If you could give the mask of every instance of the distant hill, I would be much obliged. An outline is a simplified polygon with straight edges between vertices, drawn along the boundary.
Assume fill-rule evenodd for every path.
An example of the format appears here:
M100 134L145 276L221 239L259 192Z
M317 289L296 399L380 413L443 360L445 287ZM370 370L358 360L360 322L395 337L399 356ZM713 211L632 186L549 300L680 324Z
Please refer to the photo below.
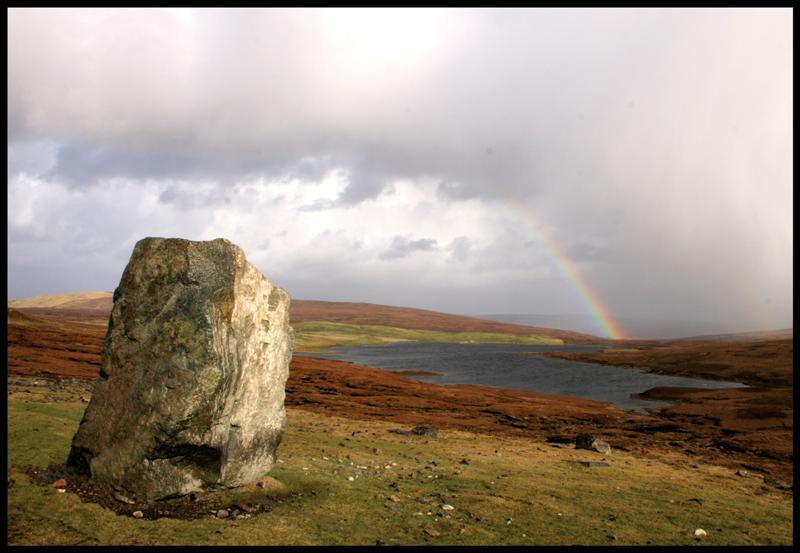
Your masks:
M365 303L335 302L308 300L292 300L290 316L292 322L323 321L363 325L378 325L409 329L451 332L472 332L503 333L521 336L530 335L542 335L560 339L566 342L587 344L608 343L608 340L590 334L536 326L522 325L419 309ZM40 296L22 299L10 300L7 305L29 315L102 324L106 323L112 307L112 292L87 292Z
M8 300L8 307L17 308L103 308L107 307L110 312L112 301L112 292L99 291L97 292L76 292L70 293L41 295L18 299L12 299Z
M732 342L743 341L763 341L787 339L793 338L793 328L764 331L757 331L734 333L694 336L681 339L687 341L728 341Z
M587 334L541 327L505 323L464 316L419 309L364 303L335 302L308 300L293 300L291 306L291 322L311 321L315 320L365 325L380 325L411 329L453 332L479 332L504 333L518 335L543 335L561 339L569 343L606 343L608 340Z
M769 331L742 332L718 323L702 321L668 320L627 317L618 317L614 320L627 339L646 340L694 339L709 340L747 340L770 339L792 337L792 329ZM596 323L589 315L575 314L483 314L474 316L484 319L524 325L537 326L590 334L600 332Z

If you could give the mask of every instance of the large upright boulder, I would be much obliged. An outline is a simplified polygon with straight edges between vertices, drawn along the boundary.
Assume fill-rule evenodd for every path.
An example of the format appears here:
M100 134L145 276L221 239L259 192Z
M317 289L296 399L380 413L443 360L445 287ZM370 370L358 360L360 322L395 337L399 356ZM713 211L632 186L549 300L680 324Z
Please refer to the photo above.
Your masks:
M114 296L114 304L103 349L100 376L72 444L68 464L136 500L150 501L218 487L243 485L261 477L273 466L286 419L284 403L293 336L289 321L290 298L286 291L271 284L257 269L248 263L241 248L224 239L200 242L177 239L145 238L137 243Z

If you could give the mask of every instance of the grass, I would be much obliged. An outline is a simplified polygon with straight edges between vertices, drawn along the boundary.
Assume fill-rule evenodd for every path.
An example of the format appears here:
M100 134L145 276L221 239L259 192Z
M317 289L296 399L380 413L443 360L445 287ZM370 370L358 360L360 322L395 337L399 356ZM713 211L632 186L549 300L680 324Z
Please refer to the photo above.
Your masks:
M332 346L353 346L405 341L467 343L501 343L549 345L563 344L562 340L542 335L528 335L524 336L498 333L476 332L451 332L416 330L376 325L360 325L330 322L309 321L292 324L295 334L294 352L310 352Z
M247 520L139 520L112 513L96 505L82 502L76 495L32 484L22 469L29 464L41 467L64 461L85 405L72 401L68 395L14 384L8 397L8 449L9 479L15 481L8 489L8 539L10 544L368 544L623 544L792 544L792 496L763 486L760 479L736 477L730 469L695 463L675 454L646 459L620 450L606 456L610 468L587 468L566 461L603 459L598 453L523 440L440 429L438 438L403 436L388 432L395 425L379 422L368 423L289 409L287 430L279 450L279 463L268 473L278 484L272 493L303 495ZM698 526L709 533L702 541L692 535Z

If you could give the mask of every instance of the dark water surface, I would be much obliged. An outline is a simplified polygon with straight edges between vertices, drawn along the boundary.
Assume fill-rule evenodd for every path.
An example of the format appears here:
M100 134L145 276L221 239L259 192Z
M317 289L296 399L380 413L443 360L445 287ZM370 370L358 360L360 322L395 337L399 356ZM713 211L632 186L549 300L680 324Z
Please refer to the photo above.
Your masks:
M310 355L318 358L342 360L392 371L405 370L421 370L441 373L443 376L409 376L414 379L435 384L474 384L560 395L575 396L608 402L620 408L638 410L669 405L665 402L634 399L629 396L657 386L675 386L711 389L745 387L740 383L660 375L640 371L635 369L555 359L539 355L525 355L521 352L566 351L597 351L603 347L575 345L539 346L508 344L469 344L403 342L377 345L332 348Z

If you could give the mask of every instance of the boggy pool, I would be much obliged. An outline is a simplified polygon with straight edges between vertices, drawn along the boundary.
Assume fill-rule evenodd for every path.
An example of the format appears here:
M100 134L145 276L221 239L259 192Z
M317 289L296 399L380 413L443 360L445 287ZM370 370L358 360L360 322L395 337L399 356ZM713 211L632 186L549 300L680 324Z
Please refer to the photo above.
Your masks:
M524 355L527 352L562 351L597 351L604 348L598 346L576 345L538 346L510 344L470 344L401 342L385 344L351 347L337 347L309 355L318 358L342 360L392 371L410 370L440 373L440 376L416 375L409 377L435 384L472 384L508 388L558 395L575 396L608 402L620 408L641 411L647 408L667 406L667 402L634 399L630 396L658 386L670 386L712 389L744 387L741 383L661 375L628 368L579 362L536 355Z

